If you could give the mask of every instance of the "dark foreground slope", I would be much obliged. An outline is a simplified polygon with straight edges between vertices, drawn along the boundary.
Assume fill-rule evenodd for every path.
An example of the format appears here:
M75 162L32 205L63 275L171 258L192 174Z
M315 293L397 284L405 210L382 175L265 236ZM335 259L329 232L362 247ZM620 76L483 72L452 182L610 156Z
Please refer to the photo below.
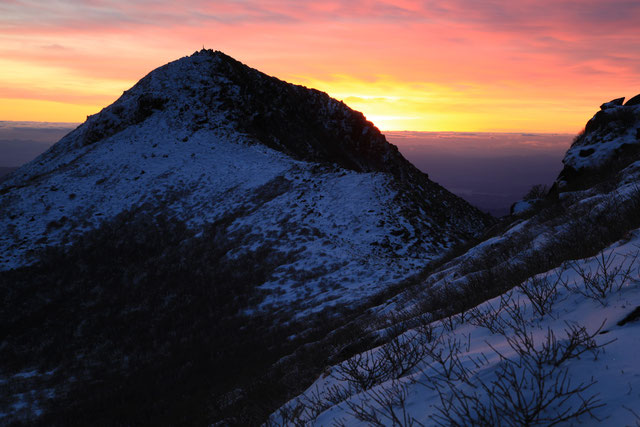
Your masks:
M433 182L406 161L366 118L323 93L286 83L247 67L219 52L202 51L154 70L115 102L76 129L38 158L13 173L0 187L0 255L0 347L3 421L49 425L178 424L208 424L219 420L244 426L258 423L329 363L356 350L350 347L364 320L353 322L377 293L396 287L459 242L474 236L492 220Z
M332 353L315 345L310 362L304 351L297 359L274 370L271 365L303 344L322 337L349 317L349 309L327 309L322 315L282 324L288 318L266 311L247 316L238 314L262 298L257 286L290 256L264 245L231 261L225 256L235 243L219 223L205 227L198 238L180 222L162 217L127 212L84 236L69 249L50 249L36 265L0 274L0 292L2 296L2 368L7 387L3 388L3 412L13 412L11 418L46 425L127 424L204 425L227 416L238 424L254 424L305 380L295 376L313 369ZM300 372L287 372L286 367Z

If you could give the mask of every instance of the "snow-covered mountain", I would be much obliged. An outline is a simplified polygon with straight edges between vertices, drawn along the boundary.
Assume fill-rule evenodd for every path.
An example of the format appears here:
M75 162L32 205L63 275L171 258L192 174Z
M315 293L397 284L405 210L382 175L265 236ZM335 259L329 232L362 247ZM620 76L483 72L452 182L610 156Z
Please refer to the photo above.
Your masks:
M2 395L1 418L57 424L69 419L89 423L207 422L232 414L240 404L245 414L264 416L291 393L284 385L259 407L248 412L246 406L259 392L284 378L272 365L285 355L298 362L297 350L316 345L315 358L334 350L317 339L346 334L334 331L381 292L387 292L413 277L455 245L476 236L494 220L435 183L409 163L362 114L318 91L289 84L250 68L221 53L204 50L154 70L112 104L75 129L38 158L9 175L0 185L0 293L3 301L0 381L11 384Z
M0 268L7 269L34 262L36 249L68 242L123 211L132 209L165 214L186 221L191 229L226 219L229 233L242 234L234 254L271 241L276 249L297 254L270 276L262 288L273 293L263 303L286 304L296 299L315 307L319 300L361 299L418 271L424 263L439 256L458 241L470 238L490 222L485 215L431 181L407 161L363 115L320 92L282 82L250 68L221 53L204 50L154 70L111 105L95 115L39 157L12 174L0 187L0 213L5 220L0 223Z
M637 425L640 421L640 369L634 357L640 346L636 337L640 331L640 159L638 155L640 116L637 96L622 106L622 98L604 104L564 156L565 169L548 196L487 231L485 236L447 261L425 271L417 281L371 309L360 336L362 345L325 369L307 389L271 415L271 425L491 425L508 426L535 425Z

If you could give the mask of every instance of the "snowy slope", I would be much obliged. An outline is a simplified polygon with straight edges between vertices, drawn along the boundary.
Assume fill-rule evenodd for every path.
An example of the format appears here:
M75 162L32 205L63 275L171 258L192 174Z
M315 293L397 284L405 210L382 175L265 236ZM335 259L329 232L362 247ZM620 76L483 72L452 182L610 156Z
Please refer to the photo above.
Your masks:
M517 283L515 288L473 308L438 321L429 322L432 316L416 307L408 321L401 308L411 312L410 301L391 300L379 313L385 327L377 332L384 337L391 330L404 330L400 319L413 326L386 344L357 355L338 365L328 368L305 393L290 402L272 416L274 424L291 425L302 420L307 425L459 425L523 425L526 414L533 425L548 425L557 421L562 425L584 424L589 425L635 425L640 419L640 369L635 361L640 323L640 265L638 258L640 243L640 228L592 257L571 261ZM435 289L463 287L475 273L466 273L464 261L487 259L482 255L492 246L499 246L502 239L515 238L528 225L519 223L498 239L487 241L471 250L451 266L424 281ZM597 201L592 207L606 206L606 197L593 196L586 203ZM629 190L627 184L621 188L621 194Z
M154 70L109 107L89 119L38 158L16 171L0 188L0 243L0 269L9 269L35 262L39 248L71 243L77 236L126 210L167 214L186 222L193 229L224 219L229 232L241 237L235 255L254 248L257 244L272 243L273 249L293 254L290 262L281 266L262 286L269 295L262 305L281 307L293 301L319 310L321 301L334 303L359 300L418 271L424 263L440 255L455 243L476 234L488 221L486 216L432 182L404 159L363 116L323 93L282 82L243 65L221 53L203 50Z
M369 388L360 387L352 370L367 371L361 355L333 368L273 419L288 422L281 415L296 413L295 407L303 408L301 418L313 425L358 425L380 421L381 425L394 425L394 417L405 425L431 425L435 423L468 425L473 421L498 425L523 425L525 415L535 425L547 425L566 417L563 424L600 425L635 425L640 419L640 369L636 361L636 338L640 330L637 313L640 306L640 278L635 260L640 242L640 231L636 231L632 240L609 247L599 257L576 261L568 266L547 272L525 282L523 286L538 286L542 281L550 287L550 298L542 313L537 310L528 295L519 288L484 303L450 321L439 321L405 332L386 347L373 348L366 356L370 367L375 365L382 378ZM409 360L406 371L399 375L391 366L394 358L388 350L393 343L403 345L406 353L419 348L418 360ZM584 277L595 276L604 281L602 265L609 267L612 290L602 299L596 298L594 291L585 288ZM635 320L623 321L635 311Z
M603 143L602 158L618 157L618 161L608 164L607 174L596 174L572 191L560 184L556 199L550 198L488 230L485 236L459 255L424 272L414 284L370 310L365 336L376 345L326 369L307 390L271 415L273 425L447 425L636 425L640 420L640 371L635 360L640 319L640 191L640 163L632 153L616 151L620 141L612 136ZM583 166L588 173L594 173L602 164L596 162ZM576 144L567 152L567 165L578 148ZM619 135L628 135L629 129L620 129ZM636 121L627 123L635 131Z

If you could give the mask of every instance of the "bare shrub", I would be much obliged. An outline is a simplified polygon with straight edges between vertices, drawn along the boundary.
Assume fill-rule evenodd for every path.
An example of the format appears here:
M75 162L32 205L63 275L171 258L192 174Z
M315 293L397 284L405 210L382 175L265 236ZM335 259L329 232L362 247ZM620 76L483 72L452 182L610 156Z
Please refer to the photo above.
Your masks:
M487 328L491 333L504 335L506 334L505 330L506 324L502 318L502 313L511 300L512 293L508 292L500 296L498 307L494 307L489 301L484 304L487 308L483 310L476 306L468 312L469 323L475 326Z
M560 272L555 280L550 280L547 274L541 277L537 276L532 277L524 282L519 287L520 291L529 298L535 311L541 316L551 312L553 306L558 296L558 286L561 282L562 276Z
M490 402L485 402L480 394L473 387L470 392L462 388L457 384L448 382L437 389L440 401L440 405L435 407L436 413L430 416L435 425L444 426L464 427L469 426L498 426L500 421L490 405Z
M303 426L304 422L302 416L305 409L305 405L301 403L297 403L295 404L285 405L278 410L275 417L271 417L266 420L264 424L267 427L301 426Z
M630 408L624 405L622 405L623 408L631 413L634 418L635 424L635 426L640 427L640 416L637 412Z
M531 200L542 199L548 194L549 190L548 186L543 184L537 184L532 186L522 199L527 200Z
M585 398L581 395L592 386L595 382L572 385L567 369L546 369L541 366L535 365L535 370L529 369L520 370L513 363L504 363L498 372L496 378L490 386L484 387L491 397L491 408L502 424L517 426L544 425L553 425L573 419L588 413L595 417L591 412L602 405L595 394ZM580 402L575 406L570 403L570 398L577 398Z
M460 357L462 346L459 339L449 338L439 346L434 347L429 350L429 355L431 359L430 367L434 370L435 374L428 377L431 382L435 384L451 381L466 381L469 376L469 371L464 365Z
M325 391L321 391L319 387L316 384L316 389L304 395L304 399L295 403L302 408L299 412L304 415L304 417L300 416L299 420L306 419L314 419L320 414L329 408L334 404L337 404L347 399L352 395L351 391L344 387L339 385L330 387Z
M441 320L443 326L445 331L453 331L458 326L464 323L465 318L465 314L463 311L462 313L449 315Z
M598 344L595 339L604 325L591 333L583 326L567 323L564 339L558 339L550 328L541 343L536 343L519 300L510 299L495 310L492 318L483 313L474 316L471 322L491 325L491 329L510 332L503 333L515 356L511 357L489 345L502 360L490 380L478 375L484 363L480 359L476 364L477 371L466 370L460 361L460 346L449 343L449 353L443 352L447 359L437 354L434 358L438 363L436 373L433 378L441 402L431 420L438 425L455 426L497 425L506 426L553 425L575 419L586 414L597 419L592 411L604 405L599 400L596 395L584 395L595 382L572 384L565 362L590 352L596 359L601 348L610 343ZM496 313L502 311L500 321ZM451 375L461 371L465 374Z
M277 415L284 425L305 425L307 421L315 419L323 412L333 406L345 403L358 420L374 425L386 425L391 421L393 425L414 426L416 421L407 416L404 406L406 388L395 380L410 374L439 344L431 325L424 325L415 331L397 336L377 350L372 350L356 355L342 363L333 377L346 384L334 384L322 390L317 387L306 394L303 399L282 409ZM349 400L352 396L364 392L366 397L359 405ZM391 379L391 386L376 387ZM271 425L278 425L272 418Z
M436 342L441 334L437 335L436 328L432 320L432 316L428 314L422 314L418 319L420 323L419 324L416 329L416 332L422 335L423 342L428 343Z
M524 309L519 298L517 299L510 298L503 306L503 310L505 314L501 317L501 321L503 324L503 328L505 331L509 330L513 331L513 334L520 335L526 335L528 332L529 321ZM506 336L509 334L502 334Z
M371 350L363 353L357 354L344 362L337 367L337 374L333 376L340 381L344 381L352 388L357 391L362 391L367 390L389 379L390 374L382 358L376 357L376 353Z
M428 343L425 336L421 334L410 333L410 335L406 334L398 336L381 348L380 355L384 361L385 367L390 373L392 379L398 379L410 373L426 356L428 349Z
M603 344L599 344L595 341L595 337L600 333L606 321L605 319L598 329L591 333L587 332L586 327L576 324L566 323L567 327L565 330L566 338L561 341L557 340L553 331L549 329L544 343L540 352L532 352L537 356L540 361L558 366L570 359L577 358L585 352L591 352L595 360L599 353L604 346L614 341L613 340Z
M406 399L408 394L406 385L394 381L389 385L368 391L361 401L357 403L350 401L347 402L350 412L357 420L369 425L382 427L391 425L401 427L424 426L413 417L408 414L406 408Z
M606 305L606 298L613 292L620 291L624 286L630 282L639 255L639 251L632 255L621 255L612 251L607 256L603 251L594 258L596 264L596 268L584 267L577 262L569 263L570 268L577 273L582 280L584 287L580 287L576 282L572 285L564 284L568 289L583 296L597 301L603 305ZM616 267L615 262L620 257L625 258Z
M434 336L433 327L424 326L415 331L397 336L377 350L372 350L356 355L339 365L334 378L347 383L350 390L357 392L364 391L391 379L395 380L407 375L429 355L438 344ZM341 400L346 394L337 390L332 390L334 400Z
M502 361L493 378L488 381L476 376L465 383L466 388L453 382L446 382L446 388L439 389L440 404L431 419L438 425L447 426L484 426L488 425L511 426L554 425L574 419L586 414L598 420L592 411L605 405L594 395L583 395L595 382L572 384L567 368L540 363L526 354L515 362L506 358Z
M541 345L537 346L532 333L526 330L514 330L513 335L506 336L507 343L520 357L522 362L517 364L534 365L548 365L559 366L570 359L577 358L585 352L590 352L596 359L602 347L613 341L603 344L599 344L594 340L604 326L604 321L599 328L592 333L588 333L585 327L577 324L566 323L567 327L565 331L566 338L562 340L557 339L554 331L549 328ZM509 359L497 350L493 349L504 361ZM530 365L528 369L534 369Z

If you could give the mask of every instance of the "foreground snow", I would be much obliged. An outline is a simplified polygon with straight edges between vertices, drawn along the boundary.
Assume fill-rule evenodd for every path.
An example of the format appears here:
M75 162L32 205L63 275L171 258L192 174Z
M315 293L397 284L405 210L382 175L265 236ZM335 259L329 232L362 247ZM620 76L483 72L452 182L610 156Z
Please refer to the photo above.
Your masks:
M291 423L295 414L312 425L359 425L363 422L386 425L431 425L435 423L467 425L472 421L496 423L502 425L521 425L528 414L532 424L548 424L558 421L594 425L604 422L609 425L634 425L640 421L640 367L636 362L640 324L637 314L640 306L640 279L637 258L640 242L640 231L635 231L629 240L612 245L596 257L573 262L530 279L508 293L480 305L466 313L409 330L388 344L357 356L327 371L304 394L288 404L272 421ZM595 288L606 287L602 295ZM374 372L380 377L368 378Z

